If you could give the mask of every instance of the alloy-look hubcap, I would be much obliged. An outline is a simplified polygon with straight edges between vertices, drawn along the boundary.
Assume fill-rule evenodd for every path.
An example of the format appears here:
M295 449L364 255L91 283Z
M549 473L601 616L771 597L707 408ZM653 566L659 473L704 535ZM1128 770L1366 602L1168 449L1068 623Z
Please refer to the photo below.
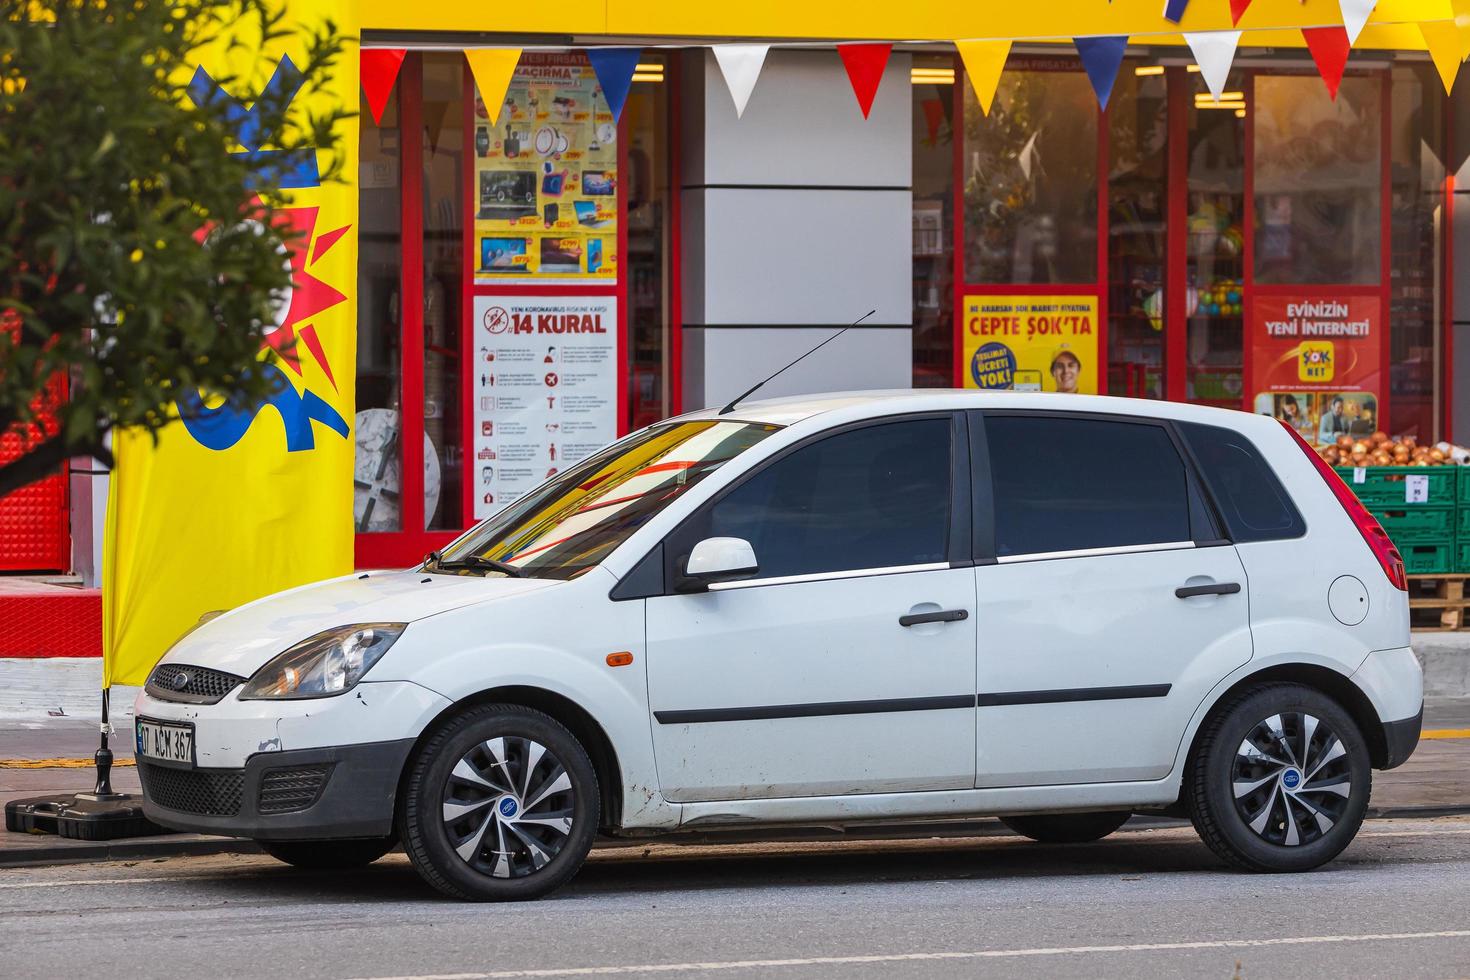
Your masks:
M570 777L561 761L542 744L527 738L508 736L489 739L474 746L459 759L446 782L443 800L443 819L449 843L462 860L481 873L501 878L525 877L543 868L555 858L570 837L576 800Z
M1237 751L1232 772L1233 793L1238 814L1255 834L1270 843L1292 847L1312 843L1329 832L1345 812L1351 792L1350 764L1345 745L1327 724L1312 715L1301 713L1279 713L1262 720L1248 733Z

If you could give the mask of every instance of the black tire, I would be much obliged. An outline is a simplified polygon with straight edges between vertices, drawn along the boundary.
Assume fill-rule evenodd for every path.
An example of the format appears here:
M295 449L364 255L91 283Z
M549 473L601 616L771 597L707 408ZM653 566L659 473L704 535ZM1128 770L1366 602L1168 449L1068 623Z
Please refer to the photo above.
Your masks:
M1016 833L1038 842L1052 844L1093 842L1106 837L1121 827L1132 814L1127 811L1092 812L1003 816L1001 822Z
M303 841L256 841L267 854L287 864L306 869L349 869L368 865L386 854L397 845L396 835L382 838Z
M1315 869L1336 857L1354 838L1367 810L1371 789L1371 762L1365 739L1349 713L1335 700L1312 688L1292 683L1273 683L1250 689L1218 708L1204 724L1186 768L1183 791L1185 806L1200 837L1216 855L1237 868L1255 872L1291 872Z
M572 878L589 852L599 825L600 807L597 776L585 749L566 728L546 714L520 705L492 704L474 707L452 718L430 736L408 765L398 823L408 857L422 878L446 896L469 901L528 901L546 895ZM450 820L445 807L458 807L462 812Z

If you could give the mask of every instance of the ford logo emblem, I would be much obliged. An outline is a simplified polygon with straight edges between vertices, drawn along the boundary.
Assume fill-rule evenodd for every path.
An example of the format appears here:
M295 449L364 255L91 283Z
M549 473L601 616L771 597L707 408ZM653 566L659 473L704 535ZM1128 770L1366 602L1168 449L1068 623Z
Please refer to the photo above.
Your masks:
M188 686L193 677L186 671L181 671L170 681L170 686L177 691L182 691Z
M1291 790L1295 790L1300 784L1302 780L1301 773L1295 769L1288 769L1283 776L1282 782L1286 789Z
M503 817L510 818L516 814L518 808L515 800L509 797L504 797L497 807Z

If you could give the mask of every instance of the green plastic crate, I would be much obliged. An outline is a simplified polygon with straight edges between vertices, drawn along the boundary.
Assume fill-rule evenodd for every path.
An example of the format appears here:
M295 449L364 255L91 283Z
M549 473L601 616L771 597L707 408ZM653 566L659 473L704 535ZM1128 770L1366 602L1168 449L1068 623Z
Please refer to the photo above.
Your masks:
M1363 503L1371 509L1383 509L1401 507L1452 507L1459 499L1459 466L1386 467L1372 466L1364 468L1365 479L1363 483L1354 483L1354 467L1338 467L1337 472ZM1406 498L1406 478L1422 476L1427 480L1428 498L1421 503L1407 503Z
M1406 573L1411 575L1422 574L1449 574L1454 568L1456 546L1449 543L1433 544L1415 543L1397 545L1405 564Z
M1458 498L1459 502L1462 507L1470 507L1470 477L1459 479ZM1460 470L1460 467L1455 468Z
M1470 503L1462 503L1456 512L1456 537L1470 544ZM1470 480L1464 480L1461 484L1470 484Z
M1458 511L1451 507L1438 507L1407 505L1402 508L1387 508L1374 511L1376 517L1395 543L1438 543L1453 544L1457 534L1457 521L1462 524L1464 518L1470 517L1470 509Z
M1470 542L1466 542L1456 545L1455 552L1456 557L1454 571L1459 572L1470 572Z

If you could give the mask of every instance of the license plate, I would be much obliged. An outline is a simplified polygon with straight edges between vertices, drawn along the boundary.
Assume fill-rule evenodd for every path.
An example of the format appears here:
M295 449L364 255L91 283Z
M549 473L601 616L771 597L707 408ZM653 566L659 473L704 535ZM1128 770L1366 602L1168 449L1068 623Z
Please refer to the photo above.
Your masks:
M194 761L193 726L161 723L138 718L136 722L136 739L137 753L146 758L168 762L192 765Z

